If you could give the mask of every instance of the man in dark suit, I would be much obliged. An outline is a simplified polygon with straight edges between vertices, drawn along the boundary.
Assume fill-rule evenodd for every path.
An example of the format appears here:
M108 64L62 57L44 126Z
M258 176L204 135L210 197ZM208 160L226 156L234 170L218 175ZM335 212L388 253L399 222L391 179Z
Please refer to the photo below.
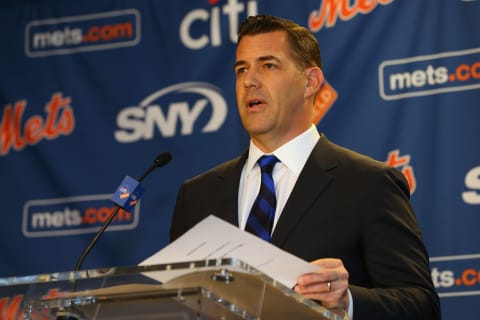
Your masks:
M318 271L300 277L294 290L331 308L341 308L355 319L440 319L439 299L431 281L428 257L416 219L409 201L409 187L403 175L397 170L377 161L332 143L312 125L315 97L323 82L319 47L315 37L307 30L288 20L267 16L248 17L240 28L235 64L237 105L242 122L251 139L249 149L241 156L185 182L179 191L170 232L172 241L209 215L213 214L243 229L252 230L250 209L256 206L256 195L264 184L264 172L256 161L264 155L274 155L279 161L274 164L270 179L273 201L268 200L268 208L275 208L269 227L268 241L282 249L319 266Z

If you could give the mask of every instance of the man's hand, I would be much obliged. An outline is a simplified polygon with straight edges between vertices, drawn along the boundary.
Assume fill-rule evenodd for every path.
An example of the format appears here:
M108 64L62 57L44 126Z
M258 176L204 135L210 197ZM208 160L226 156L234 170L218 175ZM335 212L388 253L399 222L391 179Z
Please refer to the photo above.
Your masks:
M297 292L308 298L321 301L322 305L330 309L338 308L347 311L349 306L348 281L349 274L345 268L342 261L338 259L329 258L314 260L311 264L318 265L320 268L316 272L305 274L301 276L297 279L297 284L294 289Z

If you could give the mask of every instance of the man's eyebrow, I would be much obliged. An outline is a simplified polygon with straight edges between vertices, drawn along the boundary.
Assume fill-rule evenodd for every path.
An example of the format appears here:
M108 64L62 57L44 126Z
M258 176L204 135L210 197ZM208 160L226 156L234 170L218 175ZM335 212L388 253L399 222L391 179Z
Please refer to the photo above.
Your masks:
M275 56L271 55L267 55L269 56L263 56L258 58L257 60L260 61L266 61L275 60L276 62L280 62L280 59Z
M266 55L268 56L262 56L256 59L258 61L262 62L269 61L273 60L277 62L280 62L280 59L275 56L271 55ZM234 68L237 68L238 66L247 64L248 63L244 60L240 60L236 62L235 61Z
M246 61L244 60L238 60L240 61L236 61L234 65L234 69L235 69L239 66L241 65L245 65L246 63Z

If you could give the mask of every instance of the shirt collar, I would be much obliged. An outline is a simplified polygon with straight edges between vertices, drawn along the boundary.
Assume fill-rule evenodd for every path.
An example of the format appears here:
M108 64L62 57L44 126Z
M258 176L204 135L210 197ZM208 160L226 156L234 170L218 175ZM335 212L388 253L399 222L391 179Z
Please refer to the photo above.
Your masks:
M300 173L310 154L320 137L320 135L315 125L313 125L303 133L288 142L272 152L271 154L275 155L281 162L284 165L298 176ZM246 173L249 174L259 159L264 154L250 139L249 154L246 165Z

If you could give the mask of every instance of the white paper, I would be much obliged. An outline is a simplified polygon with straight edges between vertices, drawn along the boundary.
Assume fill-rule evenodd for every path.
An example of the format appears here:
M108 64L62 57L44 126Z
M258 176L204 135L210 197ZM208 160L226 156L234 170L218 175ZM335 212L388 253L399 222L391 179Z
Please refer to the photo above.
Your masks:
M276 247L269 243L222 220L217 217L210 215L179 238L145 260L139 265L149 265L222 258L233 258L238 259L259 270L271 278L292 289L298 277L303 274L312 272L320 268ZM157 279L165 282L168 279Z

